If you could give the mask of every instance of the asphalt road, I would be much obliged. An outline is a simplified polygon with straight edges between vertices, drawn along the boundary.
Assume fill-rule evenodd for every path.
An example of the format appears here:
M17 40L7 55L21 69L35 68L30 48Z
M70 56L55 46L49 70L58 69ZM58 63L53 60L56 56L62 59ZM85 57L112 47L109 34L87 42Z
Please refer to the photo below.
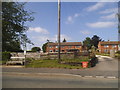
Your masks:
M5 88L118 88L118 80L116 79L99 78L86 78L74 76L66 75L56 76L52 75L54 76L49 75L45 76L47 75L21 75L17 74L16 76L16 74L12 75L8 74L4 74L3 77L2 81L3 79L2 87Z

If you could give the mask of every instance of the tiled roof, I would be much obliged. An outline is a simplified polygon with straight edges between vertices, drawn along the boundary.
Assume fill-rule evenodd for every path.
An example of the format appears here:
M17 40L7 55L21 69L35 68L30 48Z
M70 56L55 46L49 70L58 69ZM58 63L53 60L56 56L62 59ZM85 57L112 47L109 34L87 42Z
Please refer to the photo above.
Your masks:
M81 42L63 42L61 43L60 44L60 45L65 46L81 46L82 45ZM57 43L49 43L49 45L53 46L57 46L59 44Z
M100 42L101 45L105 45L112 44L120 44L120 41L104 41Z

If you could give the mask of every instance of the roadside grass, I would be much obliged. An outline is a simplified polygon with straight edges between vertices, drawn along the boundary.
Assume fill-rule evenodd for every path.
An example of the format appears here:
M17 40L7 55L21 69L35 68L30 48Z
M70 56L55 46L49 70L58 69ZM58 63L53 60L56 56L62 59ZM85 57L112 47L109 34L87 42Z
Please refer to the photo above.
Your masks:
M115 54L115 57L119 59L120 59L120 54Z
M97 55L108 56L110 56L110 54L101 53L103 54L97 53ZM120 54L116 53L115 55L115 59L116 58L120 59Z
M0 60L0 63L1 65L6 64L7 60Z
M74 59L69 59L63 58L63 60L61 61L66 62L78 62L89 61L89 57L88 56L84 57L86 56L82 57L84 56L80 56Z
M2 65L2 60L0 60L0 65Z
M108 56L110 56L110 54L102 53L97 53L96 55Z
M77 65L72 65L60 63L58 63L58 60L33 60L28 64L27 63L26 67L39 68L61 68L74 69L81 69L82 67L82 65L81 64ZM64 62L77 62L88 61L88 59L84 60L77 59L73 59L69 60L65 59L61 61Z

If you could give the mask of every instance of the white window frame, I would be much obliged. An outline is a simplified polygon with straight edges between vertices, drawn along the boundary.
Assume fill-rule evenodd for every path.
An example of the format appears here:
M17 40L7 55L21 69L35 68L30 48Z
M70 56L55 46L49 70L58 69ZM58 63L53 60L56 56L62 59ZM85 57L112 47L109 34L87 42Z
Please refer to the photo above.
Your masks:
M49 52L54 52L51 50L49 50Z
M109 45L104 45L104 47L109 47Z

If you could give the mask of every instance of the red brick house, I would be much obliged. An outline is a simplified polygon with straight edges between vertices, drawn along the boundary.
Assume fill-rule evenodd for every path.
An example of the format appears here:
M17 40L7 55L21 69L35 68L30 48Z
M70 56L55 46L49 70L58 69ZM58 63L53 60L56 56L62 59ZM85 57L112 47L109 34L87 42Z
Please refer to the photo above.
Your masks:
M99 52L102 53L110 53L110 50L115 50L116 53L119 49L120 51L120 41L101 41L103 42L99 42L98 47Z
M62 42L61 44L60 42L61 48L61 52L65 52L74 51L82 51L82 43L80 42ZM45 51L49 52L47 51L52 52L58 52L58 43L48 43L47 48L48 49Z

